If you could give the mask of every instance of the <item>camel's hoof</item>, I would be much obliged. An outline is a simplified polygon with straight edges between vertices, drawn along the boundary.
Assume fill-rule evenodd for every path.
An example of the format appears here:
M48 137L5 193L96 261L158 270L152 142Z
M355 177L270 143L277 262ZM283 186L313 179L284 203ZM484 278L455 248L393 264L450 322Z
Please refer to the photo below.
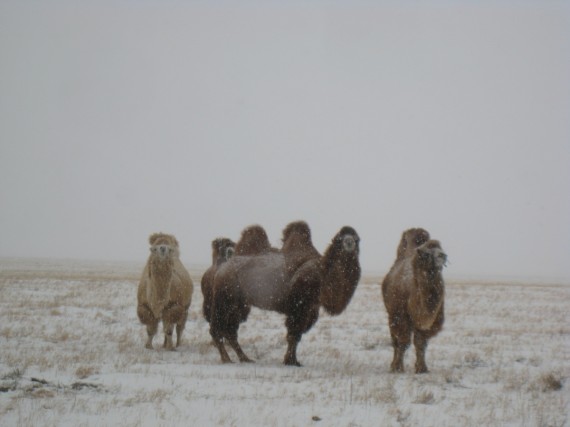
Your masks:
M301 365L297 360L291 361L286 360L285 362L284 360L284 365L291 366L302 367L302 363Z
M255 361L251 359L247 358L243 359L241 359L240 362L243 363L255 363Z

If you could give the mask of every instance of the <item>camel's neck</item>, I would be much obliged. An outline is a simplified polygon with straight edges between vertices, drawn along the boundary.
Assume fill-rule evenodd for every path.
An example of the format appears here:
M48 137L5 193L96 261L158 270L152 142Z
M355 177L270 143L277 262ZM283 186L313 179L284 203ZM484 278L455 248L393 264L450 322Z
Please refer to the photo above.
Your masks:
M171 259L162 260L158 259L152 259L150 265L151 285L149 289L150 294L149 296L151 301L155 301L161 304L167 301L170 295L170 288L173 271L173 260Z
M360 279L361 270L357 255L354 253L348 254L340 250L329 248L323 257L323 270L324 280L321 289L321 303L327 312L332 315L337 315L343 312L349 303L354 293Z
M416 297L415 305L418 310L421 317L426 319L432 319L439 311L443 302L444 296L444 283L440 272L435 269L428 269L426 270L421 270L419 275L415 275L415 283L416 289L414 293Z

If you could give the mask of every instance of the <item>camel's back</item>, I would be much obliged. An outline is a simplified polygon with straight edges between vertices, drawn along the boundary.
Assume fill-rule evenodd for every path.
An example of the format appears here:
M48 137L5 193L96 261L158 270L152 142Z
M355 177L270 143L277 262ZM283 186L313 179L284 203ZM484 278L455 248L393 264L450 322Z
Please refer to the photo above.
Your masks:
M241 290L248 303L260 308L270 310L277 310L281 303L285 301L290 292L290 283L286 280L285 269L285 259L282 253L271 252L262 255L247 257L236 257L236 261L241 263L241 267L237 272L237 279ZM237 258L244 258L241 261Z

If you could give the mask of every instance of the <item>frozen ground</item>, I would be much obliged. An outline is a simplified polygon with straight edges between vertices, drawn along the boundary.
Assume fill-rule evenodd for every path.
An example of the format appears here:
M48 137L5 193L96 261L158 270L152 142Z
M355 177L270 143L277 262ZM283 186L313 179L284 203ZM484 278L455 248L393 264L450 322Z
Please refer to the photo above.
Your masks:
M301 340L298 357L304 368L281 366L286 346L282 316L253 309L248 322L240 327L240 340L245 352L258 363L222 365L216 350L210 344L208 325L201 316L200 271L193 271L195 291L182 346L175 352L144 349L145 330L136 317L136 287L143 264L92 263L0 259L0 426L16 426L368 426L561 426L569 424L570 330L570 285L457 282L447 280L445 331L430 341L426 360L432 372L419 376L412 373L414 353L408 350L405 375L390 374L388 370L392 355L386 318L379 285L381 278L364 276L347 311L336 318L323 313L314 328ZM162 336L154 339L158 349Z

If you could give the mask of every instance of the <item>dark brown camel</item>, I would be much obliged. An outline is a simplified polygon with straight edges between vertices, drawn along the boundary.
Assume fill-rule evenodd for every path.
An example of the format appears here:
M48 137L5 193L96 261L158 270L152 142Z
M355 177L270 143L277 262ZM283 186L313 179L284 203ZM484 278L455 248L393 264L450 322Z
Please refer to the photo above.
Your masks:
M244 318L244 312L252 306L285 314L288 346L284 359L284 364L300 366L295 352L302 335L312 327L318 318L322 294L325 310L335 314L340 313L348 304L360 277L360 268L358 260L359 246L359 237L351 227L344 227L334 239L322 258L312 244L310 229L304 221L290 223L283 231L283 246L280 252L268 252L261 255L249 256L236 256L218 270L214 282L214 299L210 332L219 351L223 363L232 362L223 344L224 337L232 347L242 363L252 361L245 355L238 342L238 330L240 321ZM333 297L332 295L337 288L341 291Z
M210 318L213 290L213 282L216 271L220 265L229 260L234 255L236 243L228 238L218 238L213 240L211 245L212 249L212 264L203 275L201 281L201 288L203 296L203 304L202 309L204 317L210 323Z
M407 255L397 259L382 284L383 300L388 313L388 319L394 353L391 369L392 372L404 372L404 366L403 361L405 352L410 345L412 336L416 352L416 362L415 369L416 373L429 372L425 360L425 353L429 339L437 334L442 329L444 321L444 281L441 273L447 257L437 240L429 240L414 249L408 246ZM406 232L402 235L402 241L410 235Z

